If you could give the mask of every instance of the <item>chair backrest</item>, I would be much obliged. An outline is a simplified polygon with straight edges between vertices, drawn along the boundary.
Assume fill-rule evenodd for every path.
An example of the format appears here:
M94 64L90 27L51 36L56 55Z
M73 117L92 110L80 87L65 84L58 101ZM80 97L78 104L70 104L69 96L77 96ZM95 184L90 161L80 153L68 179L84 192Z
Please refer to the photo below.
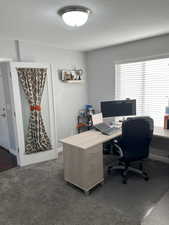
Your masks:
M153 136L154 126L154 121L151 117L147 116L138 116L136 117L128 117L127 120L138 119L144 119L148 121L149 123L152 136Z
M124 121L122 125L122 143L124 151L125 154L123 155L127 158L135 158L139 160L139 159L148 157L149 151L149 147L152 137L153 132L152 129L151 125L152 125L148 119L139 117L140 118L135 117L137 118L134 118Z

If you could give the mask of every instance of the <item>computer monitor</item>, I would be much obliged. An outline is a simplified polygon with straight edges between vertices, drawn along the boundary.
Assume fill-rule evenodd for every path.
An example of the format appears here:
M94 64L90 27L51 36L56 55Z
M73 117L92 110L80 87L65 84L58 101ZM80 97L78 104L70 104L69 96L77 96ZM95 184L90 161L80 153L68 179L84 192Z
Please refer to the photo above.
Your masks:
M120 100L108 101L101 102L101 111L103 115L103 117L114 117L123 116L136 115L136 100L134 99L128 99L124 100Z

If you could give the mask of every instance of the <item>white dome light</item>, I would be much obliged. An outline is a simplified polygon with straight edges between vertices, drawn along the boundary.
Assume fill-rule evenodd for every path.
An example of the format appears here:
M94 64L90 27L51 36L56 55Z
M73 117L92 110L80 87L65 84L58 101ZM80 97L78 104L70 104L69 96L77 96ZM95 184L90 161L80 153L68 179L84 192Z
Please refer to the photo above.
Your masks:
M69 26L76 27L82 26L83 25L87 22L89 14L91 11L88 9L84 7L80 6L67 6L69 7L65 7L59 10L58 13L58 14L63 17L62 18L65 24Z
M76 27L84 25L87 22L88 18L88 14L86 12L74 11L70 11L72 12L67 12L62 15L63 20L67 25L75 27L78 26Z

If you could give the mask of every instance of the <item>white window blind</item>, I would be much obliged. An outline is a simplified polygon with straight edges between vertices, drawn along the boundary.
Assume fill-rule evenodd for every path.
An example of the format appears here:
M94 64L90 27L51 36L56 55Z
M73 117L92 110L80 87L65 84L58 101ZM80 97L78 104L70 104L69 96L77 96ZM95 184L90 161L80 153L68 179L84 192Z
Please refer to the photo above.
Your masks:
M120 64L117 65L116 76L116 99L123 99L127 98L136 99L137 109L137 115L146 115L151 116L154 120L156 126L163 126L163 120L165 112L165 108L168 103L167 96L169 96L169 58L164 58L166 59L162 59L150 60L141 62Z

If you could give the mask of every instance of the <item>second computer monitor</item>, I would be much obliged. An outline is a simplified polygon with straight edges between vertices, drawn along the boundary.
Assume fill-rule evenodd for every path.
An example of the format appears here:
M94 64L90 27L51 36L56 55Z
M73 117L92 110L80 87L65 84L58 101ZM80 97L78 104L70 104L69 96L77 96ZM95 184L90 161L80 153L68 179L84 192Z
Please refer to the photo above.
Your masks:
M103 115L103 117L114 117L123 116L136 115L136 100L126 99L128 100L123 100L107 101L101 102L101 111Z

